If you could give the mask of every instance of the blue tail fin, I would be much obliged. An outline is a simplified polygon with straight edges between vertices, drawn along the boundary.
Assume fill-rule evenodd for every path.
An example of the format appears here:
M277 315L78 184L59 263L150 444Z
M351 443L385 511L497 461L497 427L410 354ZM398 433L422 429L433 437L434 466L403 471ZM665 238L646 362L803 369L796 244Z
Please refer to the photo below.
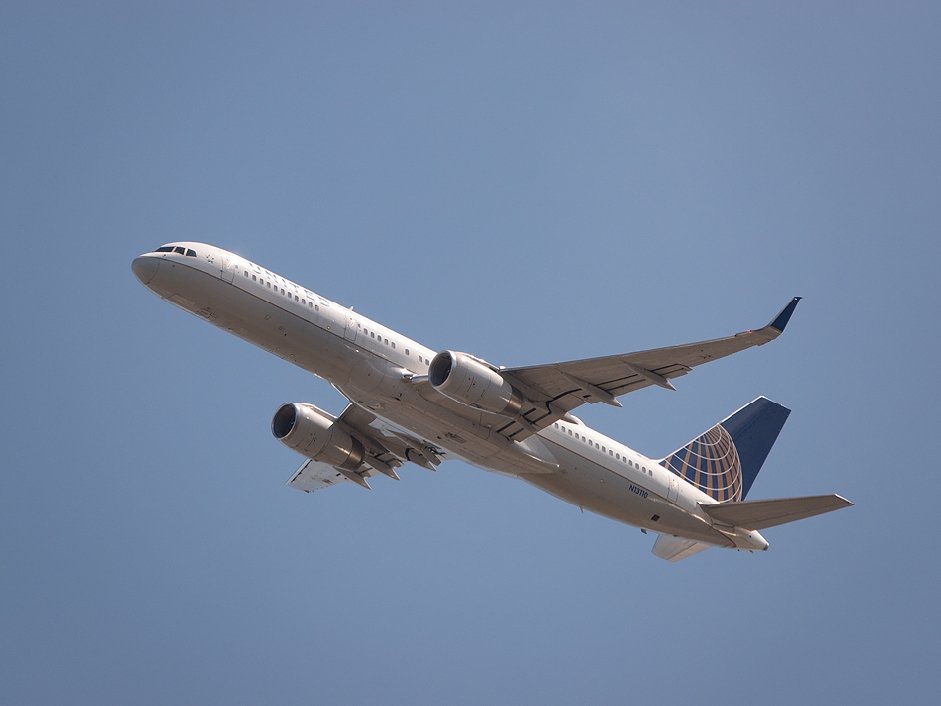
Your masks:
M661 464L718 501L741 501L746 497L759 471L787 418L791 410L760 396L689 443L661 460Z

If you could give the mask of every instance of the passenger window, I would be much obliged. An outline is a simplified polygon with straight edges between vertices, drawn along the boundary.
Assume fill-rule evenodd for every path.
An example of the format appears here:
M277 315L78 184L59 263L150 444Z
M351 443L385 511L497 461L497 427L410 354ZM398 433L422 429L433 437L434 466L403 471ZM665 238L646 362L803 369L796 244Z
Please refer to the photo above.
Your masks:
M406 356L410 356L410 352L409 349L406 348L405 350Z
M391 344L391 346L394 350L396 347L396 345L394 341Z
M258 280L256 280L256 275L253 274L251 277L253 282Z

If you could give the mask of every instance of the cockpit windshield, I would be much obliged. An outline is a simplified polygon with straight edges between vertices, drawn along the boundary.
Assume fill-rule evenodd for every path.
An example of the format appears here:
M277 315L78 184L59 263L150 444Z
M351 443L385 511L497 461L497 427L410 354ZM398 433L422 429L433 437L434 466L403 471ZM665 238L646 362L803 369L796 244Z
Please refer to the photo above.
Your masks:
M171 246L162 246L157 248L154 252L161 253L169 253L173 252L190 257L197 257L195 250L181 247L179 246Z

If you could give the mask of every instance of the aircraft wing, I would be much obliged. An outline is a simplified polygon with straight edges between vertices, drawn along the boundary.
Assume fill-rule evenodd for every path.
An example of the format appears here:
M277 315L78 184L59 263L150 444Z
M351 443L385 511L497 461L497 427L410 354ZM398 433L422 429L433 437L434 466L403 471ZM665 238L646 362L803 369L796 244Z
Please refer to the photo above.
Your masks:
M567 412L584 403L604 402L620 407L616 397L653 385L674 389L670 380L688 373L696 366L719 359L737 352L772 341L782 333L801 297L794 297L769 324L759 329L745 331L728 337L681 345L624 354L544 365L500 369L500 373L509 381L517 386L533 402L545 403L548 408L563 412ZM543 426L529 417L530 422L542 427L560 417L555 413Z
M394 479L400 479L395 470L406 461L411 461L431 470L441 461L440 454L420 439L398 432L385 432L376 426L377 417L367 410L351 402L334 422L363 444L364 454L362 462L356 468L343 468L309 459L302 464L288 482L291 487L308 493L348 481L353 482L365 488L370 488L367 479L379 472ZM327 412L319 411L332 418Z

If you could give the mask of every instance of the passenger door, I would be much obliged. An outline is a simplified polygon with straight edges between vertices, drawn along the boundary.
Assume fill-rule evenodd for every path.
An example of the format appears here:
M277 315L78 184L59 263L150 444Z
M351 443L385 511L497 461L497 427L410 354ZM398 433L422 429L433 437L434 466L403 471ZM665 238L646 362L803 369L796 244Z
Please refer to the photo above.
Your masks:
M220 276L225 282L232 283L237 269L237 262L233 257L225 256L223 260Z
M355 342L357 335L357 323L355 317L350 314L347 318L344 334L346 339L352 342Z
M678 480L676 476L672 473L670 473L669 481L668 494L667 498L669 503L676 503L678 496Z

